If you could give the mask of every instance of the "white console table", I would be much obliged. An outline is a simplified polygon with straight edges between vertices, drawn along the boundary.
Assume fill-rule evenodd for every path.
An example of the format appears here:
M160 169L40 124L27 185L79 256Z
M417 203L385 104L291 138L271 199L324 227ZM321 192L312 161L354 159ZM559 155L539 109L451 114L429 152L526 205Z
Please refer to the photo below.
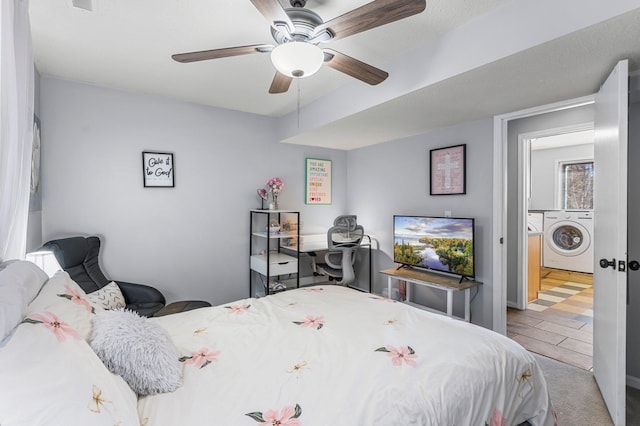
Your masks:
M438 313L445 314L445 312L435 310L411 302L411 287L409 283L425 286L442 290L447 292L447 306L446 315L450 317L457 318L453 316L453 292L464 291L465 303L465 313L464 320L470 322L470 289L482 283L471 280L464 280L460 283L458 278L457 278L420 270L404 268L399 269L395 268L391 268L379 272L388 276L388 295L391 296L392 286L393 280L402 281L407 281L406 292L406 302L426 310L433 311Z

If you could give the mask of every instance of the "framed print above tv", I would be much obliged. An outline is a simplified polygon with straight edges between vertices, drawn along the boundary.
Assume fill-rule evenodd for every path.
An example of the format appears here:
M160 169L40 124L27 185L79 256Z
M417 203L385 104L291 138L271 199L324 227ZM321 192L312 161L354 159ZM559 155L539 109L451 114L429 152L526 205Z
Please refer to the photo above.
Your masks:
M463 144L449 147L430 150L430 195L443 195L466 194L466 144Z
M144 187L174 187L174 176L175 172L174 159L173 153L149 152L142 152L143 168L143 181Z

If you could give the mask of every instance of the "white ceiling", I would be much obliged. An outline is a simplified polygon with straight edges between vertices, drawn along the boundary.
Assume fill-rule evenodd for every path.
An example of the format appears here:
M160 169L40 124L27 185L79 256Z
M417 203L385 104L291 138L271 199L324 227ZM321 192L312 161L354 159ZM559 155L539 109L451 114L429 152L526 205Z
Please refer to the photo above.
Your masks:
M173 61L170 54L259 43L272 44L269 24L248 0L95 0L96 12L87 12L71 6L72 0L31 0L30 9L34 57L41 74L114 88L286 119L297 107L297 90L295 81L287 94L269 95L267 91L275 72L267 54L256 54L184 64ZM442 78L434 84L409 90L343 117L282 136L287 142L344 149L350 149L420 133L428 129L593 93L616 60L630 56L632 69L636 68L640 54L640 4L638 0L638 9L538 45L456 75ZM454 32L458 28L511 3L527 4L520 0L427 0L427 9L418 15L328 44L331 48L391 72L389 80L377 86L369 86L327 67L313 76L299 80L303 108L354 88L365 97L378 97L393 76L394 65L410 52ZM369 0L308 0L307 6L328 20L364 4ZM460 58L474 55L460 51Z

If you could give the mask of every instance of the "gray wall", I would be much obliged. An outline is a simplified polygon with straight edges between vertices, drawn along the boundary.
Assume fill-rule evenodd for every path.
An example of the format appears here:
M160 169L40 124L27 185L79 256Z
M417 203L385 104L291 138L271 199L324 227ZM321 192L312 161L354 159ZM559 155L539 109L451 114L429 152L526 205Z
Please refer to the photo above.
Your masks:
M508 158L507 211L507 301L515 304L517 300L518 276L518 263L522 263L524 259L519 259L517 247L518 221L518 135L527 133L588 123L592 123L594 119L594 110L593 105L586 105L581 107L568 109L510 121L508 125L508 141L507 154Z
M592 144L587 144L545 149L532 150L530 159L531 195L529 206L529 210L552 210L560 208L556 205L555 192L556 179L558 175L557 166L557 161L567 161L589 159L593 159L594 146Z
M282 177L285 186L279 200L281 208L301 210L305 232L324 232L336 215L346 213L346 152L281 144L274 137L273 120L269 118L70 82L44 76L41 80L42 159L43 241L74 235L103 235L101 263L108 278L151 284L160 289L170 302L180 299L204 299L215 304L248 297L249 209L260 207L257 189L273 176ZM304 157L313 157L333 160L333 204L329 206L305 206L304 201ZM144 149L175 153L175 188L143 188L141 153Z
M392 239L393 215L426 215L443 216L445 211L451 211L453 217L472 217L476 219L476 266L477 280L484 282L472 304L472 322L488 327L492 327L492 272L491 221L492 215L493 121L490 118L432 131L428 133L400 140L349 151L348 156L348 184L349 204L367 233L377 238L380 249L374 257L373 271L394 267L392 257L393 243ZM467 186L466 195L429 196L429 149L467 143ZM420 288L417 293L417 301L439 309L446 307L442 293ZM374 291L380 293L387 280L375 273ZM463 316L462 294L458 294L454 307L454 314Z

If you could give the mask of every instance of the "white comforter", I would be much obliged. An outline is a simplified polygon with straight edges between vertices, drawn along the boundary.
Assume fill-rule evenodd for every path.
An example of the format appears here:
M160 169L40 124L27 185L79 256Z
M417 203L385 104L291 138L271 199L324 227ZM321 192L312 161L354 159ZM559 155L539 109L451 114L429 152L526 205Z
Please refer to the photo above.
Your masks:
M258 299L248 299L217 307L201 309L154 319L169 330L184 364L184 385L174 392L140 398L138 406L141 422L147 426L208 425L438 425L516 425L527 420L533 425L554 425L555 419L543 375L532 355L510 339L482 328L368 294L337 286L323 286L289 291Z

